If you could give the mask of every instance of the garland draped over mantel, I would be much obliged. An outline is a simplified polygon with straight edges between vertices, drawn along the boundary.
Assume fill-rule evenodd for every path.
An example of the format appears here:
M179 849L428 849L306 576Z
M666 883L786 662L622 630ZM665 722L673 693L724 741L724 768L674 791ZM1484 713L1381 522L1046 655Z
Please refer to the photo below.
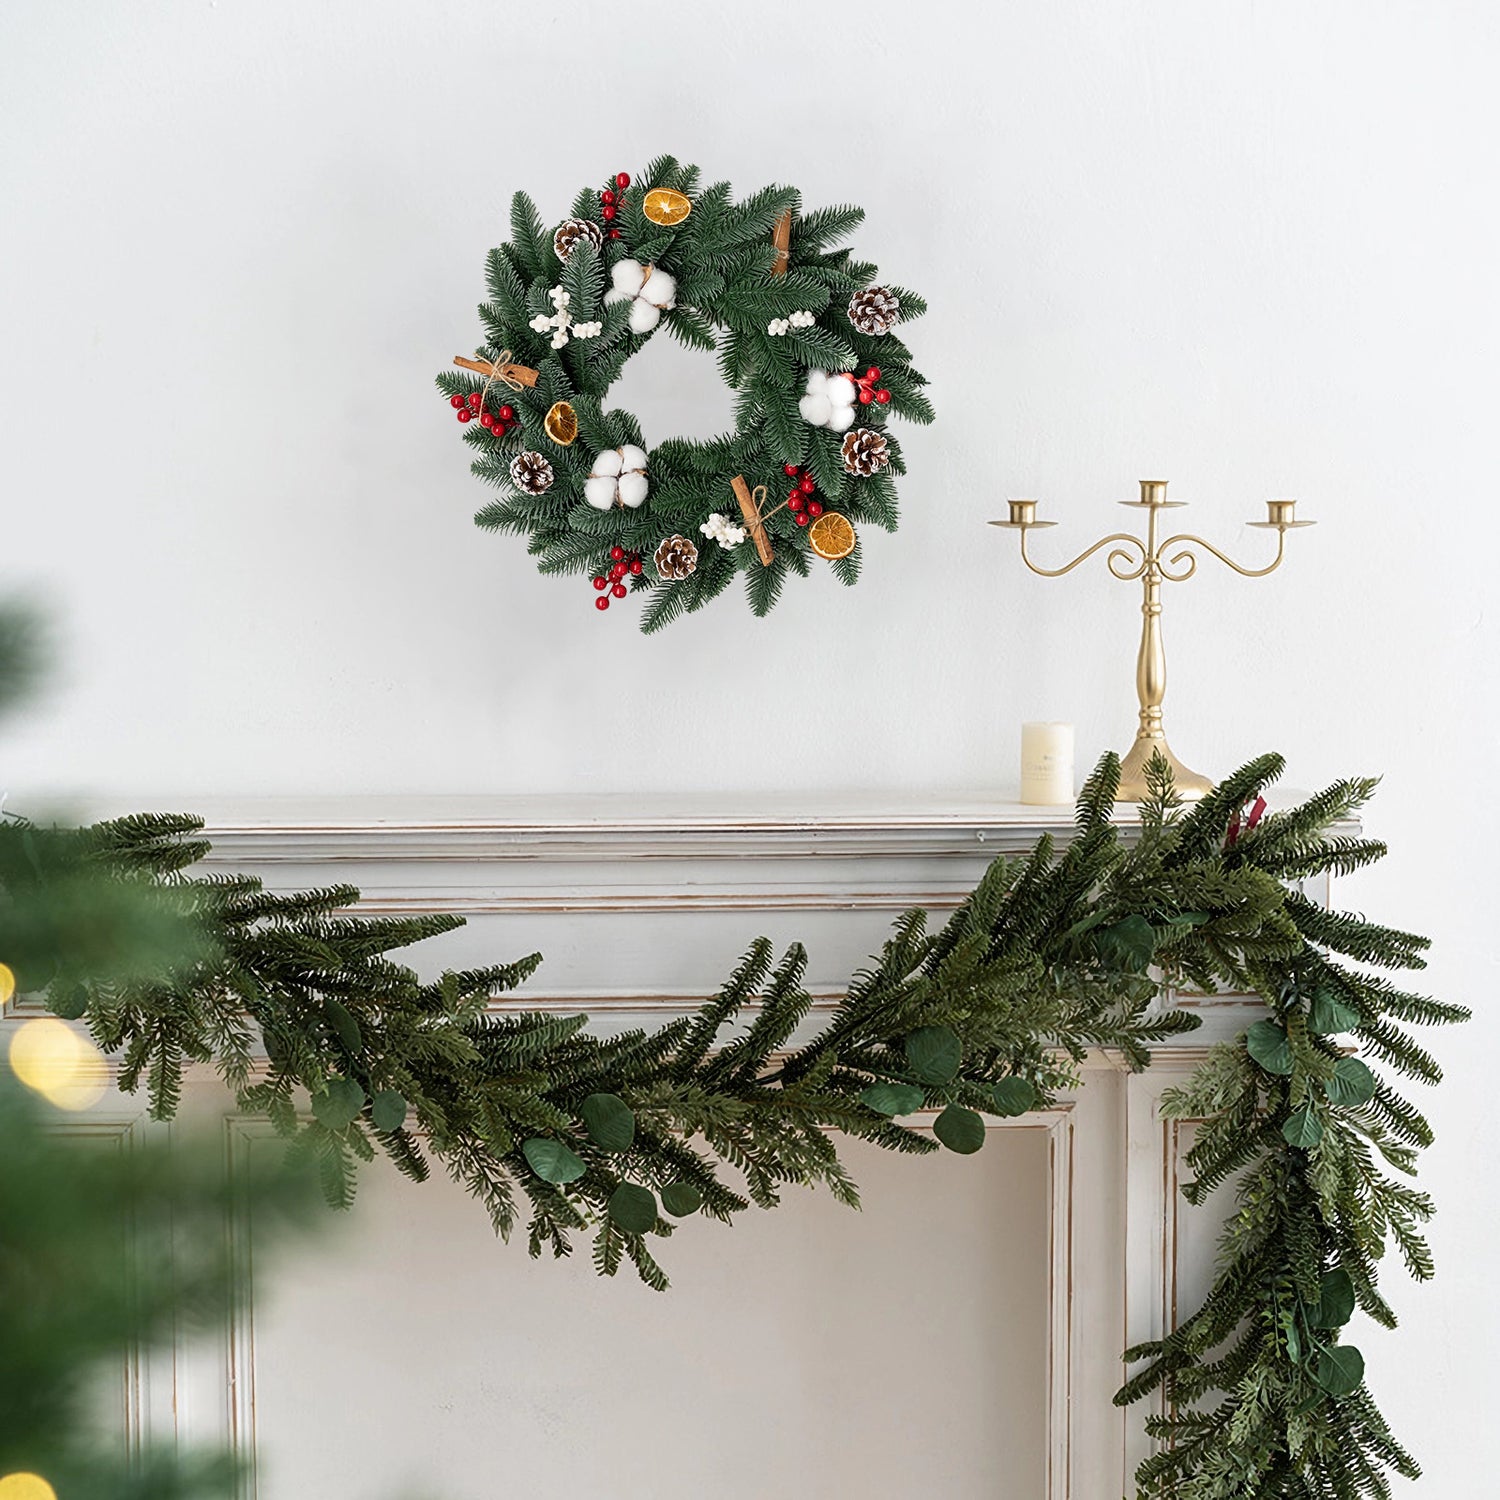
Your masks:
M243 1110L268 1116L299 1156L315 1160L332 1203L352 1202L357 1165L381 1151L418 1182L435 1159L480 1202L505 1237L524 1216L531 1253L566 1255L587 1231L598 1271L612 1275L626 1258L651 1287L668 1285L653 1248L692 1216L728 1221L751 1206L775 1208L784 1186L824 1184L845 1204L859 1201L835 1146L841 1132L902 1152L980 1149L984 1114L1020 1115L1076 1085L1089 1048L1115 1049L1133 1070L1149 1066L1151 1044L1199 1024L1162 1001L1172 988L1260 994L1270 1012L1162 1100L1167 1115L1200 1121L1186 1196L1195 1204L1227 1186L1237 1200L1205 1304L1164 1339L1126 1351L1138 1369L1115 1398L1122 1404L1159 1393L1165 1414L1149 1419L1160 1450L1138 1468L1139 1494L1185 1500L1387 1496L1387 1473L1418 1475L1364 1386L1362 1357L1341 1335L1356 1309L1390 1328L1396 1318L1377 1286L1377 1263L1392 1244L1417 1279L1433 1274L1421 1228L1432 1204L1405 1181L1432 1132L1418 1110L1368 1064L1432 1084L1441 1070L1406 1027L1463 1021L1468 1011L1406 991L1375 971L1420 969L1425 939L1321 908L1298 892L1301 880L1374 862L1384 846L1329 831L1368 799L1375 783L1351 779L1246 829L1240 813L1283 769L1277 755L1254 760L1188 812L1177 806L1163 765L1132 839L1110 821L1120 765L1108 756L1086 784L1066 848L1044 837L1026 859L998 859L940 931L909 911L816 1034L803 1039L805 950L756 940L719 992L693 1015L603 1040L586 1031L587 1017L486 1015L490 995L522 983L540 957L421 980L390 953L461 925L457 916L369 919L344 913L359 897L351 886L273 895L252 878L200 879L185 873L209 850L193 817L142 815L66 832L0 827L0 867L12 902L81 864L160 889L197 924L203 944L164 979L53 973L47 1001L119 1056L122 1088L146 1088L155 1117L175 1115L188 1063L213 1063ZM917 1110L937 1110L934 1138L901 1122Z

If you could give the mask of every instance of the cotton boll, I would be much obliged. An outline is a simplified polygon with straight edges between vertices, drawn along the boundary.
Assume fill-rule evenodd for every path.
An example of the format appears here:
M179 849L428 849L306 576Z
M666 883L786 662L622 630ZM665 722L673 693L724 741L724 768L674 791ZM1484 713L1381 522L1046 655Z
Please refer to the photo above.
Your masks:
M623 296L633 296L639 293L645 280L645 268L641 263L632 259L623 259L614 265L611 275L613 290Z
M852 426L855 419L855 412L853 407L836 406L831 409L831 414L826 424L833 432L844 432Z
M835 406L846 405L852 406L856 395L856 387L854 382L843 374L829 377L827 384L827 394Z
M661 317L661 308L643 299L637 299L632 303L627 324L631 331L638 334L644 334L655 327Z
M827 397L821 394L808 394L799 399L799 411L804 420L814 426L823 426L829 423L833 408Z
M645 474L638 472L626 472L620 476L617 483L619 500L627 507L638 508L646 499L648 488L648 482Z
M591 468L591 476L618 476L623 466L620 449L607 449L600 452L596 457Z
M643 449L633 444L627 444L620 450L621 464L621 470L644 470L647 465L647 455Z
M810 396L820 396L825 394L828 383L828 377L826 372L819 370L810 370L807 377L806 394Z
M672 275L660 270L654 270L649 279L645 281L641 295L660 308L670 308L675 305L676 283Z
M609 510L614 503L619 481L612 475L593 476L586 480L584 488L586 502L598 510Z

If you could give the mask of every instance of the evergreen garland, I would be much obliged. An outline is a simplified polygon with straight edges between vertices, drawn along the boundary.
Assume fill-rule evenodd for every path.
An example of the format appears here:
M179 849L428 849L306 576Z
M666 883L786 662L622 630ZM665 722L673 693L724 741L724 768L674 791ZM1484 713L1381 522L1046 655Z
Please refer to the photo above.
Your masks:
M436 385L459 411L476 475L502 492L474 518L484 528L523 535L543 574L592 574L604 608L612 593L649 590L640 627L649 632L706 605L742 574L748 602L758 616L773 608L790 573L805 576L821 562L810 545L810 520L827 511L890 531L898 524L894 475L906 473L900 443L887 426L889 413L927 424L934 412L896 326L923 314L925 301L904 287L872 287L878 269L837 245L863 221L863 210L847 205L804 212L796 188L771 186L735 203L727 181L701 187L699 169L664 155L650 163L636 184L581 189L562 225L548 228L525 192L513 197L510 241L488 252L481 357L537 371L534 386L515 386L463 372L442 372ZM716 351L721 377L735 393L735 430L705 442L665 436L649 446L635 416L603 405L628 360L663 328L687 347ZM799 408L811 372L878 373L855 409L857 425L883 438L884 461L874 473L851 471L841 449L843 429L812 425ZM645 500L590 501L585 494L599 455L628 445L645 452ZM625 261L670 276L675 292L657 320L631 320L636 303L610 284ZM765 565L752 544L725 540L721 523L742 528L744 520L730 484L737 476L772 497L763 510L775 558ZM654 560L660 543L681 532L697 550L696 566L684 577L662 572ZM652 195L664 193L690 208L672 225L649 219ZM562 443L547 418L561 402L573 409L578 435ZM845 585L859 578L860 548L829 563ZM806 501L789 507L781 497L800 475L816 485ZM780 263L772 232L790 214L788 259ZM881 300L872 317L856 317L856 299L873 291Z
M101 1047L120 1053L124 1089L146 1088L156 1117L176 1112L186 1064L212 1061L245 1110L268 1116L298 1156L316 1160L331 1203L352 1201L357 1165L383 1150L409 1178L424 1180L434 1158L474 1195L506 1237L524 1217L531 1254L567 1255L587 1231L598 1271L613 1275L626 1259L651 1287L668 1285L652 1248L694 1214L726 1222L752 1205L774 1208L784 1186L822 1184L851 1206L859 1197L836 1152L835 1132L911 1153L983 1146L983 1114L1022 1114L1076 1085L1089 1048L1117 1049L1134 1070L1149 1065L1151 1044L1199 1024L1161 1001L1177 985L1260 994L1271 1012L1163 1100L1168 1115L1204 1120L1191 1153L1193 1203L1232 1183L1237 1204L1205 1305L1162 1340L1126 1352L1142 1366L1115 1399L1164 1398L1149 1427L1162 1447L1138 1469L1139 1494L1179 1500L1388 1496L1387 1471L1415 1477L1417 1465L1390 1433L1363 1381L1363 1359L1340 1334L1357 1307L1388 1328L1396 1319L1377 1287L1377 1262L1391 1244L1419 1280L1434 1269L1421 1230L1432 1205L1405 1182L1432 1133L1422 1115L1363 1059L1429 1084L1441 1075L1407 1027L1463 1021L1468 1012L1403 990L1371 970L1420 969L1424 939L1315 906L1296 891L1298 880L1379 859L1383 846L1329 833L1372 794L1372 781L1346 781L1241 833L1238 812L1282 771L1276 755L1253 761L1189 811L1178 808L1163 764L1133 842L1111 820L1119 762L1108 756L1083 789L1074 837L1060 853L1045 837L1025 860L999 859L939 931L912 910L812 1037L798 1039L810 1005L799 944L778 957L762 938L697 1014L604 1040L585 1031L587 1017L487 1016L486 998L527 978L539 956L422 982L390 953L461 924L457 917L365 919L343 914L359 894L349 887L273 896L251 878L198 879L185 872L207 851L194 818L144 815L69 833L0 826L0 867L9 903L70 866L164 887L197 925L201 944L163 975L105 978L90 969L42 977L54 1011L84 1020ZM901 1121L919 1109L937 1110L934 1139Z

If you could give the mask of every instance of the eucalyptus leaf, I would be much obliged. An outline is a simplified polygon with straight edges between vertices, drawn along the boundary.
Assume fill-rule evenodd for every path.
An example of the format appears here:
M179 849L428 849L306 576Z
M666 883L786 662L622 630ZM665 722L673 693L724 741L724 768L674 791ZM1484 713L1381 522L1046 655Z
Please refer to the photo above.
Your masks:
M612 1093L595 1093L587 1097L580 1107L580 1113L591 1139L604 1150L617 1151L628 1150L634 1142L636 1123L635 1115L622 1099Z
M1350 1321L1356 1308L1356 1298L1352 1280L1348 1272L1342 1268L1335 1268L1321 1277L1319 1299L1307 1309L1308 1324L1315 1329L1330 1329L1342 1327Z
M65 1020L76 1020L83 1017L88 1008L89 994L87 987L81 984L64 987L55 987L48 992L47 1001L48 1007L54 1015Z
M1280 1076L1289 1075L1293 1069L1292 1051L1286 1031L1277 1023L1267 1020L1261 1020L1252 1025L1246 1032L1246 1046L1250 1056L1266 1072Z
M1296 1417L1304 1416L1321 1406L1327 1398L1320 1392L1315 1392L1296 1404L1291 1410L1291 1414Z
M959 1154L973 1154L983 1147L985 1139L985 1129L983 1118L974 1111L958 1105L949 1105L938 1117L934 1125L935 1134L941 1143L949 1149Z
M279 1032L271 1028L265 1028L262 1033L262 1038L269 1061L275 1069L283 1069L289 1060L290 1055L285 1041Z
M907 1114L921 1108L925 1100L925 1091L915 1085L883 1081L866 1087L859 1095L860 1102L872 1110L888 1117Z
M661 1191L661 1202L666 1211L676 1217L683 1217L695 1213L701 1205L704 1196L694 1184L679 1181L665 1185Z
M628 1182L620 1185L609 1198L607 1209L610 1219L620 1228L628 1233L643 1234L652 1229L657 1221L658 1214L656 1197L648 1188Z
M904 1039L904 1052L911 1069L922 1082L935 1085L947 1084L957 1075L962 1059L962 1047L958 1035L948 1026L930 1026L916 1029Z
M994 1100L996 1113L1011 1117L1023 1115L1033 1108L1037 1100L1037 1093L1031 1081L1021 1076L1011 1076L998 1081L990 1091Z
M400 1092L393 1090L383 1090L375 1094L371 1102L371 1113L373 1124L377 1130L388 1133L398 1130L404 1125L408 1111L408 1102Z
M1360 1019L1358 1012L1340 1001L1325 990L1318 990L1313 996L1310 1007L1308 1025L1312 1031L1321 1035L1331 1035L1351 1031L1358 1026Z
M1348 1396L1358 1389L1363 1380L1365 1366L1362 1354L1355 1346L1339 1345L1320 1352L1314 1366L1313 1379L1318 1386L1330 1395L1336 1397Z
M1139 973L1148 968L1154 955L1156 944L1156 935L1151 923L1138 913L1133 913L1120 921L1097 930L1094 936L1095 950L1105 962Z
M1305 1104L1291 1114L1282 1127L1283 1138L1292 1146L1306 1149L1317 1145L1323 1135L1323 1126L1311 1104Z
M572 1182L583 1176L587 1169L585 1162L563 1143L555 1139L538 1137L529 1139L523 1143L522 1150L527 1161L537 1176L548 1182L561 1185Z
M1375 1076L1364 1062L1354 1057L1342 1057L1336 1062L1333 1075L1324 1086L1331 1102L1335 1105L1353 1107L1364 1105L1374 1097L1377 1086Z
M362 1088L354 1080L338 1077L329 1081L324 1090L312 1096L311 1104L314 1117L329 1130L342 1131L354 1122L364 1105L366 1097Z
M332 1028L345 1048L352 1054L357 1054L362 1050L363 1040L360 1028L356 1020L346 1007L336 999L330 997L324 1001L325 1014Z

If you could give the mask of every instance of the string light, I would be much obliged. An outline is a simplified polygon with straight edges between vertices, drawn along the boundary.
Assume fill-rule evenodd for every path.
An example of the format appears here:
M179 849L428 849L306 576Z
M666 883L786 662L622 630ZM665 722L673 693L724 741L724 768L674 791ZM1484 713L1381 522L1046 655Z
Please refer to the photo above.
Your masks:
M34 1473L16 1472L0 1478L0 1500L57 1500L56 1490L44 1479Z
M59 1019L49 1017L29 1020L16 1031L10 1043L9 1062L16 1077L55 1106L68 1111L83 1111L95 1105L107 1090L108 1072L106 1061L89 1040ZM14 1497L0 1487L0 1500L20 1500L20 1494Z

